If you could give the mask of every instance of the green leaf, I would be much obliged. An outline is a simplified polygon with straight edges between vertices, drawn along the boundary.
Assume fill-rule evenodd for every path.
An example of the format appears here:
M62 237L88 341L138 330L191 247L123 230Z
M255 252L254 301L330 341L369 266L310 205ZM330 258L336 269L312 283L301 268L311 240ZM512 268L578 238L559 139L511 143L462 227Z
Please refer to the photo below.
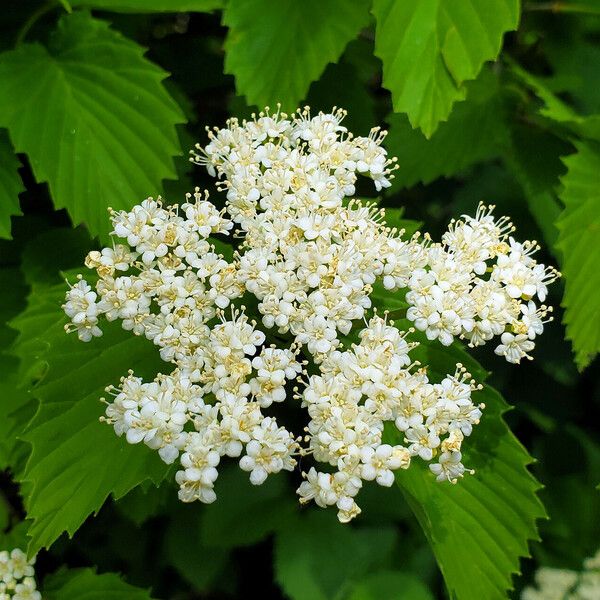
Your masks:
M263 485L254 486L249 482L248 475L236 467L223 470L216 483L218 501L203 508L201 518L200 541L205 546L225 549L255 544L290 520L298 507L292 490L288 485L284 477L269 478ZM243 522L244 527L238 526Z
M425 465L416 461L408 470L397 473L396 480L427 536L442 572L451 598L466 600L506 598L507 590L511 588L511 574L519 572L519 558L529 556L528 540L538 540L536 520L547 515L536 493L541 487L526 467L533 460L511 432L502 417L509 408L499 393L486 385L483 390L474 394L474 400L486 404L481 422L464 444L464 464L476 470L474 476L467 475L455 485L437 482ZM481 366L457 345L446 348L417 336L421 345L410 354L429 367L431 378L437 380L454 371L456 362L462 362L479 382L486 376Z
M433 595L429 590L414 574L397 571L382 571L363 578L353 589L348 597L349 600L433 600Z
M24 521L20 521L14 526L7 529L3 528L0 532L0 550L11 550L17 548L25 551L27 546L27 523ZM9 509L8 504L3 503L3 510ZM3 515L3 519L11 520L9 515Z
M151 600L150 592L126 583L116 574L112 573L97 574L94 570L86 568L68 570L64 569L47 577L44 581L43 590L43 596L45 600L108 600Z
M17 335L17 331L8 326L7 322L14 317L22 310L28 290L21 270L14 267L0 268L0 290L2 290L2 302L0 302L0 469L15 468L17 460L16 450L17 442L17 436L31 416L31 405L28 410L24 410L31 400L27 392L19 387L19 379L18 375L19 361L15 356L10 355L7 351Z
M52 286L40 285L33 287L26 310L11 323L21 332L13 350L27 368L21 376L34 397L40 400L40 407L27 431L22 435L22 439L31 445L31 454L21 481L25 486L24 500L27 516L31 519L29 552L34 555L41 547L49 547L64 530L72 535L89 515L98 511L109 495L119 498L144 481L149 480L158 483L166 474L166 467L155 453L142 446L131 446L115 435L111 427L99 422L104 407L99 400L108 384L114 383L131 368L146 378L154 376L162 364L155 348L147 341L122 330L115 323L107 326L102 337L87 344L82 343L73 335L66 335L63 328L65 320L60 307L65 291L65 283Z
M304 517L293 520L288 527L277 534L275 544L275 576L285 593L293 600L330 600L337 597L357 579L364 575L372 567L379 567L391 551L397 537L394 528L352 528L338 522L334 511L325 511L315 508Z
M497 78L488 71L484 71L478 79L467 85L467 100L456 105L447 122L442 123L429 140L418 130L412 128L405 114L392 113L388 116L389 134L386 139L386 146L390 155L398 157L399 168L394 174L393 186L398 187L410 187L419 182L427 184L440 177L450 177L469 166L496 157L507 141L506 126L504 121L505 105Z
M215 10L222 9L225 4L225 0L69 0L70 5L74 7L83 6L96 9L127 13L177 12L211 12Z
M585 138L596 140L600 140L600 115L582 116L551 92L543 78L537 77L526 71L514 63L510 63L512 71L520 81L533 91L541 102L539 109L539 114L560 124L566 127L572 131Z
M199 539L202 533L200 518L203 513L204 507L183 505L174 513L166 531L165 544L167 562L172 566L198 591L214 591L214 583L226 568L230 559L230 550L221 547L217 548L205 546ZM239 529L243 529L239 521L235 526ZM220 496L219 501L223 500Z
M15 50L0 55L0 125L8 127L16 151L27 153L36 179L49 184L51 195L57 208L67 208L74 224L84 222L93 234L107 235L110 226L106 213L106 208L128 209L145 197L160 194L162 178L174 177L173 156L181 153L174 124L185 121L181 111L160 82L167 74L143 57L144 49L110 28L106 22L92 18L87 12L76 12L62 18L48 48L35 44L23 44Z
M374 0L373 11L377 21L375 53L383 62L383 85L391 91L394 111L406 113L412 126L421 129L426 137L431 137L441 121L447 120L455 101L464 99L466 92L463 82L476 78L485 62L496 58L500 50L504 33L517 27L519 20L519 0L487 0L483 3L469 0L454 0L448 3L441 0L422 1L418 0Z
M44 232L30 240L21 251L21 268L0 268L0 287L3 291L3 301L0 307L0 323L8 323L22 311L26 303L29 286L56 283L58 269L81 264L91 245L91 240L82 228L78 229L55 228ZM36 374L40 365L31 365L26 354L22 354L28 362L22 365L17 357L10 354L14 350L11 345L19 333L8 325L0 326L0 347L8 349L4 353L0 353L0 372L4 374L0 381L0 468L10 468L14 475L19 476L25 467L29 445L20 441L21 436L37 410L37 402L23 385L23 374L28 372L32 377ZM27 232L33 237L33 230L28 226Z
M25 189L22 183L18 170L20 166L20 162L16 156L5 131L0 130L0 238L11 238L11 226L10 217L22 214L19 204L19 194Z
M158 488L150 482L146 482L134 488L122 498L115 503L116 510L122 515L131 521L138 527L142 526L148 520L161 514L166 508L167 501L172 498L175 493L171 487L165 485Z
M0 353L0 371L3 375L0 381L0 470L11 468L14 473L18 473L21 466L21 455L18 451L18 437L32 417L36 409L36 404L27 392L19 387L20 382L18 377L19 363L17 358L5 353Z
M22 478L31 445L21 441L23 433L37 410L37 401L27 388L46 373L47 366L44 360L39 360L40 354L48 350L41 338L46 327L63 318L59 309L66 287L61 284L56 301L39 307L36 318L31 320L31 327L22 332L16 347L10 347L18 332L8 326L0 327L0 341L8 352L17 352L23 360L9 354L0 354L0 371L3 375L0 381L0 468L10 468L17 478ZM21 269L13 268L0 269L0 287L4 293L4 300L0 307L0 323L8 322L21 312L26 304L28 285L37 290L44 289L56 283L59 271L81 264L93 243L83 228L74 229L54 228L43 232L35 238L31 223L27 223L27 233L32 237L21 251Z
M5 350L10 344L16 335L16 331L8 326L7 322L19 313L22 309L25 298L28 291L21 270L15 267L0 268L0 288L2 291L2 302L0 302L0 352Z
M223 13L223 22L229 29L225 45L225 72L235 76L237 93L245 95L249 105L274 107L279 101L285 111L295 110L301 100L305 98L311 82L320 77L328 63L338 61L345 47L369 21L369 0L330 0L324 3L319 0L280 0L273 2L266 0L229 0Z
M386 311L391 312L391 317L396 318L398 314L405 316L408 305L403 295L386 289L383 285L381 281L376 281L373 285L373 289L370 295L374 308L381 312Z
M561 179L563 187L560 197L565 207L557 223L559 234L557 246L562 253L562 271L565 281L565 291L563 302L565 309L564 320L567 338L571 340L575 354L575 360L580 370L586 367L600 350L600 271L598 267L600 260L600 188L599 184L600 162L600 145L592 143L575 142L577 152L563 159L568 171Z
M21 260L21 269L28 285L35 286L56 284L59 272L74 268L80 268L87 254L94 247L87 231L83 228L69 229L60 227L48 230L41 233L29 241L23 250Z

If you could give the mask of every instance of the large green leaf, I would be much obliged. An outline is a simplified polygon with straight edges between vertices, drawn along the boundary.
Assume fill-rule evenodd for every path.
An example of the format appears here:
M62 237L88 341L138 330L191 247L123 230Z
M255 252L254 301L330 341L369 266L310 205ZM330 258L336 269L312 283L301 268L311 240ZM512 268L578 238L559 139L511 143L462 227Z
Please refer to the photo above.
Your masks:
M577 153L565 157L564 162L568 170L561 180L563 187L560 197L565 207L557 223L559 234L557 246L563 254L562 269L566 287L563 302L565 309L564 321L566 325L567 336L572 342L577 365L581 369L588 365L600 349L600 270L598 266L600 262L600 187L599 183L600 163L600 145L593 143L576 142Z
M369 21L369 0L331 0L324 2L317 0L280 0L273 2L266 0L228 0L222 20L229 28L226 44L225 71L235 76L237 92L246 96L249 105L274 107L279 101L285 110L294 110L306 96L311 82L319 78L329 62L337 62L345 47Z
M20 162L16 156L5 131L0 130L0 238L11 238L11 216L21 215L19 204L19 193L25 190L18 172L20 166Z
M7 267L0 269L0 287L3 291L3 301L0 305L0 346L4 351L0 352L0 469L10 468L16 477L23 471L29 452L29 445L20 441L21 436L37 410L37 402L22 383L23 376L36 377L36 371L43 366L37 363L31 364L30 357L21 351L27 362L22 365L17 356L10 353L14 351L12 345L19 332L8 325L25 307L30 286L56 283L59 269L81 264L92 243L89 237L82 228L76 229L56 228L45 231L35 237L31 221L26 222L28 242L21 248L22 239L11 243L18 254L13 260L20 259L21 267Z
M39 409L22 439L31 445L31 454L21 481L24 485L24 500L28 518L33 520L28 533L31 537L29 552L33 554L43 547L49 547L64 530L72 535L89 515L99 510L108 496L120 497L145 480L160 481L166 472L166 467L154 452L140 446L131 446L116 436L110 427L98 421L104 407L99 400L108 384L115 383L130 367L146 377L152 377L162 364L154 347L147 341L122 330L115 324L108 325L102 337L87 344L82 343L73 335L66 335L63 328L65 320L60 307L66 285L61 283L53 286L36 285L31 292L26 310L11 323L21 332L13 349L23 365L22 382L30 387L31 394L40 401Z
M396 537L394 527L353 528L338 522L334 511L325 511L314 508L304 517L298 517L290 522L287 528L278 531L275 542L275 577L287 595L293 600L329 600L343 596L343 592L372 568L380 568L391 551Z
M15 50L0 55L0 125L8 127L16 151L27 153L37 181L47 181L56 207L66 207L74 223L84 222L94 235L109 233L106 208L127 209L147 196L160 194L162 179L175 176L172 155L181 154L174 124L184 122L182 112L166 91L161 82L167 74L143 57L144 49L110 28L106 22L95 19L85 12L77 12L62 18L48 48L35 44L23 44Z
M200 522L201 526L199 540L204 546L225 549L255 544L280 527L290 519L296 510L297 502L292 489L288 484L284 476L270 478L263 485L257 486L250 484L247 474L235 466L223 470L216 483L216 490L218 501L203 508ZM244 522L244 527L239 527L240 522Z
M227 569L231 556L231 550L221 547L213 547L205 546L201 540L202 533L201 520L205 507L180 503L176 510L169 510L170 516L170 521L167 527L165 537L165 557L167 562L171 566L199 592L215 591L215 582L221 583L226 581L227 586L235 583L231 578L223 578L223 572ZM234 529L244 530L247 521L244 521L244 527L240 527L239 520ZM220 496L215 504L219 503L224 498Z
M70 0L70 6L86 6L92 8L101 9L118 12L131 13L174 12L210 12L214 10L221 9L225 4L225 0Z
M498 154L507 141L506 126L503 118L505 110L497 79L489 71L484 71L478 79L467 86L467 100L458 104L451 114L447 122L442 123L429 140L418 130L412 128L405 114L391 113L388 118L389 126L389 134L386 140L386 146L390 155L398 157L399 168L394 174L393 186L409 187L419 182L427 184L441 176L449 177L471 165L492 158Z
M486 405L481 422L464 444L464 464L476 470L473 476L467 475L455 485L436 482L425 465L416 463L409 469L397 473L396 480L419 521L430 543L444 577L451 598L460 600L503 599L511 586L511 574L519 572L519 558L529 556L528 541L538 539L536 520L545 517L545 511L536 493L541 487L526 467L533 460L511 432L501 416L510 408L494 388L486 387L475 395L473 399ZM453 370L457 362L462 362L480 382L485 376L485 371L466 353L456 345L447 349L418 337L422 343L412 354L424 364L428 365L431 377L437 380Z
M420 0L374 0L373 12L377 20L375 52L383 62L383 85L391 91L394 111L406 113L412 126L421 129L426 137L430 137L440 122L448 119L453 103L466 97L463 82L476 78L484 62L496 58L500 50L504 33L517 27L519 19L519 0L487 0L483 2L468 0L429 0L424 2Z
M48 600L108 600L151 600L150 592L126 583L116 574L112 573L97 574L94 570L87 568L83 569L62 570L46 578L43 587L43 597Z

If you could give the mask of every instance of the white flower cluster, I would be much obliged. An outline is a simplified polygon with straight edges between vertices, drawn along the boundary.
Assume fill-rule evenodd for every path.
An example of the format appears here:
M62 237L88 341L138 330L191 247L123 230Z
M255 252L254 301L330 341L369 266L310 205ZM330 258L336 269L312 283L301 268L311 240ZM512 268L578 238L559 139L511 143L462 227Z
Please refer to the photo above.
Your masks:
M439 481L455 481L465 473L460 451L462 440L471 433L473 425L478 423L483 405L475 406L471 400L471 391L476 388L463 366L457 364L457 372L437 384L430 384L425 369L414 369L417 363L411 363L408 352L418 344L405 341L406 333L402 333L390 323L376 315L359 334L360 342L347 351L333 351L320 366L320 374L311 376L302 395L302 404L307 408L311 420L308 426L310 449L317 461L331 465L338 470L333 473L319 472L312 467L298 490L303 502L313 499L320 506L337 505L339 521L346 522L361 512L354 499L362 485L362 480L374 480L382 486L392 486L394 479L393 470L408 468L413 455L429 461L438 453L438 461L429 466ZM393 421L407 446L381 443L385 421Z
M162 359L178 367L168 375L160 374L152 383L145 383L131 372L122 380L119 388L106 388L115 397L107 407L105 420L113 425L118 436L125 434L129 444L142 442L158 451L163 461L170 465L181 455L181 469L176 475L182 500L212 502L216 497L212 488L221 456L239 457L245 447L239 466L249 472L252 483L261 484L268 474L295 467L294 453L297 449L297 441L272 418L263 416L261 409L285 398L284 383L302 370L296 359L296 348L280 349L262 346L266 338L246 316L243 310L231 308L229 320L223 309L243 292L235 263L228 263L206 238L212 233L226 233L233 226L197 190L182 206L165 209L160 201L149 199L129 212L112 213L114 235L127 239L128 247L121 244L88 254L85 265L96 270L98 275L95 292L83 278L69 290L64 308L71 321L67 329L76 330L84 342L99 334L98 319L102 314L108 321L120 319L124 328L146 337L159 347Z
M357 175L362 173L372 178L378 190L389 186L392 164L380 144L386 135L375 128L369 137L352 137L341 124L346 111L340 110L312 117L306 108L291 120L282 115L261 114L257 120L240 124L232 118L226 128L209 132L210 143L193 156L193 161L207 166L209 173L218 176L227 192L227 211L242 230L244 237L239 264L239 280L258 300L263 324L270 328L276 326L281 334L291 331L297 344L305 345L318 362L338 345L338 332L349 334L353 320L362 318L370 305L371 286L387 266L391 276L405 282L420 251L419 247L399 241L383 223L381 211L354 201L344 202L345 198L354 195Z
M492 214L493 207L480 206L475 217L465 216L459 221L451 223L440 244L431 245L428 249L426 265L413 271L408 283L409 291L405 296L410 305L406 316L431 340L437 339L444 345L450 345L456 336L468 340L470 347L482 345L498 335L501 342L494 351L512 363L519 363L522 358L532 358L528 353L534 348L534 339L543 332L544 319L552 309L542 305L538 307L532 299L536 297L543 302L547 294L547 285L559 276L555 269L536 263L531 255L539 248L535 242L518 243L510 235L514 229L506 218L495 219ZM394 283L383 280L387 288L394 289Z
M37 589L36 582L34 578L35 572L34 570L35 558L28 560L26 555L20 548L16 548L11 551L0 551L0 600L41 600L41 594Z
M585 560L583 566L583 570L578 572L569 570L543 567L536 572L535 577L537 588L529 587L524 589L521 596L522 600L598 600L600 596L600 549L594 556Z
M82 279L70 290L64 310L71 319L71 330L76 330L81 340L86 341L102 333L97 323L100 315L111 321L121 318L124 328L138 334L145 334L160 346L162 359L169 361L197 344L195 338L205 332L201 325L215 316L218 307L227 308L231 299L241 295L243 288L237 281L235 266L224 260L206 238L212 233L227 233L234 225L197 191L180 206L164 209L160 200L147 199L130 212L111 213L115 236L126 239L128 245L118 244L111 248L91 252L86 259L86 266L97 270L100 279L95 291ZM153 300L159 307L154 313L150 308ZM175 330L183 333L175 341ZM134 268L136 274L125 275Z
M541 300L554 272L531 260L534 243L520 245L507 237L512 227L486 209L453 224L440 245L416 234L409 240L385 224L385 211L351 198L359 174L372 178L378 190L389 186L395 165L381 145L386 134L375 128L368 137L353 137L341 124L345 111L311 116L307 108L290 118L282 113L262 113L249 122L229 121L226 128L209 132L210 143L193 155L192 161L205 165L226 193L225 209L219 210L198 189L181 205L163 206L161 200L148 199L128 212L111 212L114 236L126 242L88 254L86 265L98 274L94 288L82 278L68 291L64 310L72 321L65 327L86 341L102 334L98 319L120 320L124 328L151 340L175 370L145 383L131 371L111 393L104 420L131 443L145 442L167 462L181 461L176 477L182 501L215 501L214 485L222 456L235 457L254 485L262 483L269 474L295 468L296 456L310 454L330 467L328 473L310 469L298 491L302 502L313 498L320 506L337 505L342 522L360 512L354 499L364 479L391 486L394 469L407 468L413 455L427 461L438 480L455 481L467 471L461 461L461 443L481 417L481 408L470 399L477 387L461 365L440 383L429 382L426 371L408 357L413 344L392 322L372 311L371 294L378 278L388 290L407 290L408 317L431 338L448 345L456 335L475 345L502 334L501 353L515 363L530 350L531 339L541 332L545 307L536 308L530 299L535 293ZM288 398L300 401L309 415L305 438L295 436L262 411ZM214 236L232 233L242 241L230 261L217 251ZM383 443L384 422L394 422L401 442L394 446ZM257 314L267 336L247 314ZM349 344L350 334L358 334L360 343ZM353 325L360 320L366 324L360 333Z

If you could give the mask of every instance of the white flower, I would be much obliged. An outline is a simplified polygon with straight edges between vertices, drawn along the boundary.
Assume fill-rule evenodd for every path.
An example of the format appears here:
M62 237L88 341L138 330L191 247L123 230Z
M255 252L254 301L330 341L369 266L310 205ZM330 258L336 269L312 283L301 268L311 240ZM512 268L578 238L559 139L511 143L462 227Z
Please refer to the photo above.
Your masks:
M86 281L80 278L77 284L71 286L66 295L66 301L62 307L66 314L71 320L71 324L75 327L66 326L65 328L68 332L73 331L77 331L79 339L83 341L89 341L94 337L102 336L102 332L97 325L99 310L98 304L96 303L97 295Z
M217 499L213 487L218 475L217 467L220 461L219 453L207 442L205 434L197 433L191 433L188 437L181 459L182 470L178 471L175 476L176 482L180 485L179 497L184 503L199 500L204 503L212 503Z
M41 600L42 598L41 593L36 589L36 585L35 581L30 577L26 577L23 581L15 586L15 592L11 599L16 600Z
M393 471L402 468L407 468L410 463L410 454L404 447L393 447L387 444L382 444L375 449L371 447L362 448L361 456L361 460L363 464L361 471L362 478L366 480L376 480L379 485L389 487L394 483L394 476Z
M525 304L520 304L521 317L521 321L526 331L528 337L532 340L543 333L545 321L543 319L549 311L548 307L542 306L539 309L532 300Z
M0 551L0 598L6 598L9 600L41 600L41 596L36 586L34 565L36 561L36 556L29 560L26 554L19 548L14 548L10 552L6 550Z
M466 470L464 466L461 462L462 456L459 451L445 451L440 454L438 462L430 465L430 469L436 477L437 481L444 481L446 480L452 483L456 483L459 478L463 477Z
M531 356L527 353L534 349L534 343L524 334L513 334L509 332L504 332L501 337L501 343L496 347L495 352L497 355L504 356L508 362L519 364L522 358L527 358L531 359Z
M292 470L296 462L291 456L297 444L284 428L278 428L276 422L270 418L265 418L260 425L253 430L253 439L246 445L246 455L240 459L240 468L250 473L250 480L252 484L259 485L263 483L269 474L278 472L283 469Z
M412 456L418 455L424 460L430 460L433 456L433 450L440 446L441 442L439 436L434 432L429 430L424 426L420 425L415 427L410 428L405 432L406 442L409 443L408 449Z

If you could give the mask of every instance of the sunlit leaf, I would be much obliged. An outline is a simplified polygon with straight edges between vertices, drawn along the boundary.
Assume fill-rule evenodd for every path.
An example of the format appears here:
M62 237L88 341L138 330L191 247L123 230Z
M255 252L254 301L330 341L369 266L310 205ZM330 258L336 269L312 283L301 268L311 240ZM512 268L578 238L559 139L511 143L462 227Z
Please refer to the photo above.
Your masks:
M431 0L424 2L420 0L374 0L373 12L377 20L375 53L383 62L383 85L391 91L394 111L407 114L413 128L420 128L426 137L431 137L441 121L447 120L454 103L465 98L466 90L462 83L476 78L485 62L496 58L500 50L504 33L516 28L519 21L519 0L488 0L484 2Z
M237 92L245 96L249 105L256 105L262 108L267 105L274 108L279 101L285 111L295 110L301 100L305 98L311 83L320 77L328 63L338 61L345 47L369 21L369 2L365 0L330 0L325 3L318 0L280 0L273 2L266 0L228 0L222 20L229 29L225 45L225 71L235 76Z
M23 44L14 50L0 55L0 125L7 127L16 150L27 154L37 181L48 183L56 208L67 208L74 224L84 222L93 234L108 234L109 226L106 208L128 209L146 197L160 194L162 179L175 177L172 157L181 153L174 124L184 122L183 114L161 83L167 73L143 57L144 49L85 12L75 12L62 18L47 48L39 44Z
M599 183L600 165L600 145L593 143L576 142L577 152L566 157L563 161L568 170L561 180L563 187L560 197L565 207L557 222L559 233L557 246L562 253L561 269L565 280L566 287L563 302L565 309L564 321L567 329L567 336L572 342L577 365L581 369L587 366L600 350L600 270L597 266L600 262L600 187Z

